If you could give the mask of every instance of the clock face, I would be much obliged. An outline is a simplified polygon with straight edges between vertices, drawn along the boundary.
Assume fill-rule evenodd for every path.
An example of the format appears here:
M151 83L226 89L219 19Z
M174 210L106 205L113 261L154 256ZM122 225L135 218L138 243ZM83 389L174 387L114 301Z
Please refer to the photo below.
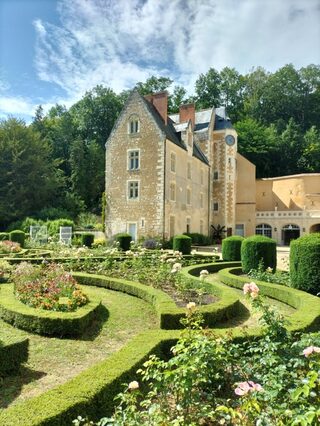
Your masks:
M225 137L225 141L228 146L230 146L234 145L235 141L235 139L233 135L228 135Z

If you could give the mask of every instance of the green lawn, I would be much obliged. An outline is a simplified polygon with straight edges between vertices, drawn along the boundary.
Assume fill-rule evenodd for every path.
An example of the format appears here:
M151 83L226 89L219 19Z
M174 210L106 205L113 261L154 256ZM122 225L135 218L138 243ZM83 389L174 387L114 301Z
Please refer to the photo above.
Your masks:
M22 368L19 375L2 378L0 392L0 410L10 405L38 395L51 388L68 380L87 368L117 351L134 336L144 330L156 327L156 318L152 306L142 300L126 294L96 287L92 287L109 311L109 316L106 322L98 322L91 327L82 339L68 339L48 338L32 334L19 330L0 320L0 338L10 335L28 337L30 341L29 359L27 364Z

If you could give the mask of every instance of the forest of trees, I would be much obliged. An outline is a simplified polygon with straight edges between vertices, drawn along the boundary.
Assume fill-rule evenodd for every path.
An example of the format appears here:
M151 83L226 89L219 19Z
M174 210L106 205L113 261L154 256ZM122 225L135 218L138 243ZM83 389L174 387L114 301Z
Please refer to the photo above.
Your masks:
M81 211L101 212L101 195L104 189L104 145L119 114L130 92L126 91L117 94L109 88L98 86L85 94L82 99L68 109L61 105L56 105L46 113L39 105L32 123L28 125L21 120L11 117L0 122L0 228L4 228L12 222L28 216L46 219L61 217L75 218ZM320 65L312 65L296 70L292 64L283 67L272 74L259 66L244 76L232 68L225 68L219 72L212 68L205 74L201 74L196 81L193 96L187 97L187 91L181 86L175 86L171 79L164 77L151 77L145 82L139 82L136 87L142 95L168 89L170 112L177 112L181 103L195 102L197 109L219 106L225 106L238 134L239 152L255 164L257 169L257 177L267 177L320 171Z

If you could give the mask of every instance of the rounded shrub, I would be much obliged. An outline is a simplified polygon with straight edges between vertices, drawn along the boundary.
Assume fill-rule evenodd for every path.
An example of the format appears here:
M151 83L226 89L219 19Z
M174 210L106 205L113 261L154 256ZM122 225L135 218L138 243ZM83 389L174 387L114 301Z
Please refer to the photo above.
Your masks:
M258 235L254 235L243 240L241 247L241 253L242 269L244 273L248 273L251 269L258 269L260 261L264 269L271 267L274 273L276 269L276 241L270 238L264 236Z
M91 248L94 241L94 235L90 233L85 233L81 235L81 240L82 246L85 246Z
M313 233L301 237L291 242L290 247L290 278L292 287L306 291L313 294L316 294L320 292L320 233Z
M240 261L241 259L241 246L244 239L243 237L239 236L231 236L222 240L222 256L223 260L228 261Z
M13 230L15 231L11 231L9 235L11 241L19 243L21 247L24 247L25 239L25 232L24 232L20 230Z
M126 251L130 250L130 244L132 240L132 239L131 235L126 233L121 233L123 234L119 234L116 236L116 240L119 244L119 248L124 251Z
M0 232L0 241L10 240L9 239L9 233L4 232Z
M175 235L173 239L173 250L179 251L180 252L185 255L186 253L187 255L191 253L191 248L192 240L189 236L185 235Z

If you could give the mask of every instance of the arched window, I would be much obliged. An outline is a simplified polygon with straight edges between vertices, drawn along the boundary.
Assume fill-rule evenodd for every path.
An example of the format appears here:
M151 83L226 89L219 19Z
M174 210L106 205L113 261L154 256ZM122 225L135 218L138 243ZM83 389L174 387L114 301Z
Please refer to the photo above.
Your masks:
M270 225L266 224L260 224L256 226L256 235L261 235L272 238L272 227Z
M139 118L136 114L132 114L134 115L131 115L128 123L128 133L131 134L136 134L140 132L140 123Z

